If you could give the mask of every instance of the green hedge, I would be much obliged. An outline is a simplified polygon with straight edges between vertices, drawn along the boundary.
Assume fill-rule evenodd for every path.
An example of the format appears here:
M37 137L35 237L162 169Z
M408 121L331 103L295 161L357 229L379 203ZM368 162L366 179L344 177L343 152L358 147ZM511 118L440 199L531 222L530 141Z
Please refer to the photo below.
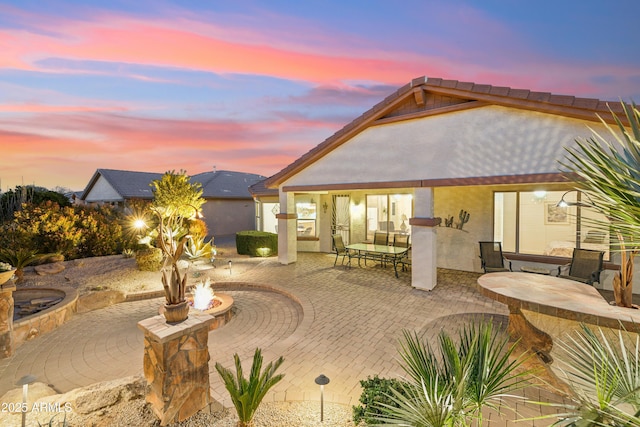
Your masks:
M238 254L243 255L248 255L258 257L265 257L277 255L278 241L278 235L274 233L258 231L242 231L237 233L236 234L236 249Z
M398 407L397 403L392 400L389 396L393 396L391 389L393 389L406 397L406 393L401 380L395 379L379 378L376 374L373 378L368 375L367 380L361 380L362 393L359 401L361 405L353 406L353 419L355 423L359 425L361 420L364 420L366 424L377 424L376 417L384 414L380 406L383 405Z

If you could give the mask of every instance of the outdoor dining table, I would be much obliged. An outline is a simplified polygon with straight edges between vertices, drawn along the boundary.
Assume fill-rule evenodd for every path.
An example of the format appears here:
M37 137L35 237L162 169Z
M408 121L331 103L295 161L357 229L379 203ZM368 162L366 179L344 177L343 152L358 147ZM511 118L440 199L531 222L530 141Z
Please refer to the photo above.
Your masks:
M407 254L408 248L384 245L376 245L368 243L358 243L347 245L346 248L358 252L358 264L360 267L360 259L368 254L373 254L380 255L384 259L391 261L393 263L394 271L396 278L399 278L397 267L399 260Z

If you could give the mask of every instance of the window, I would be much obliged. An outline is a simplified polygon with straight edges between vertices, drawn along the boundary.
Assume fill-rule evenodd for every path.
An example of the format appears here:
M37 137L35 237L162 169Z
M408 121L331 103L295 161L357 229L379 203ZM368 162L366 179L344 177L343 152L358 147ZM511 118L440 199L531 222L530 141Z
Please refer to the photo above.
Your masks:
M579 205L582 195L575 191L541 191L501 192L494 192L494 240L502 242L503 251L523 254L571 257L574 247L604 251L606 259L609 259L609 235L593 227L593 221L606 221L605 217L590 209ZM557 206L562 197L570 206Z
M297 235L303 237L316 237L316 203L312 202L296 202L297 224Z
M393 235L397 233L404 234L410 234L410 227L407 220L412 216L412 195L408 194L395 194L393 195L386 194L382 195L366 195L366 216L367 240L372 240L376 230L390 233L389 241L393 241Z

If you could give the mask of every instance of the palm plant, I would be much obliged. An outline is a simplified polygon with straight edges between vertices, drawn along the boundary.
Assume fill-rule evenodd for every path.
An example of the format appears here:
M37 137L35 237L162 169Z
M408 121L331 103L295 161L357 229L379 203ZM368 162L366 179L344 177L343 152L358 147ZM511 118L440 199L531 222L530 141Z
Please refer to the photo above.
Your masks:
M253 425L253 417L262 400L268 391L284 377L284 374L274 374L284 361L283 357L278 358L275 363L270 362L262 372L263 357L259 348L255 349L251 371L248 380L244 378L242 367L238 354L234 354L236 373L224 367L220 363L216 363L215 367L223 381L237 412L239 420L237 424L240 427L249 427Z
M560 407L561 411L556 415L551 415L544 418L558 417L553 426L597 426L636 427L640 426L640 340L637 334L632 335L619 330L616 338L608 337L600 328L598 334L582 324L581 329L564 342L559 342L560 352L557 358L561 373L574 392L572 402L566 404L548 405Z
M587 220L595 227L608 232L611 228L618 239L613 248L621 253L621 268L614 278L613 287L617 306L632 307L632 289L633 261L640 248L639 244L640 230L640 111L634 103L631 107L621 102L629 127L625 127L621 120L611 111L617 125L617 129L610 126L600 117L610 136L616 143L612 143L594 131L591 138L584 140L576 140L578 149L568 148L567 162L561 164L573 173L574 187L587 193L591 203L589 207L607 217L608 221Z
M422 427L440 427L468 425L474 420L478 420L478 425L482 425L482 407L497 409L499 404L505 408L504 397L526 385L525 378L529 377L532 371L520 369L525 357L512 357L516 343L509 345L509 336L494 334L492 324L488 322L479 323L466 325L459 333L457 342L444 331L439 334L439 349L437 353L414 333L403 331L400 354L402 361L401 366L408 376L410 381L405 391L409 397L403 397L399 392L392 390L394 396L389 396L399 407L381 404L385 415L376 418L385 425L408 425Z
M15 274L16 278L16 283L22 282L24 275L24 268L39 261L40 261L52 255L50 254L39 254L36 250L32 250L27 248L20 248L16 249L0 249L0 261L8 263L12 265L16 268Z

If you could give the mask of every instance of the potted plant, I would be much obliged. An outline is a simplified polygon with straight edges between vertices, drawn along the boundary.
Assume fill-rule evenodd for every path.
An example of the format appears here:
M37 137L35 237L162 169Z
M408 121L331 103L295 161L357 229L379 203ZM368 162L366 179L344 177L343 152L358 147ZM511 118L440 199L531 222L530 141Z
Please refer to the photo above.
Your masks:
M185 295L188 275L186 270L182 272L179 266L179 261L184 251L185 246L190 236L183 224L186 219L173 212L168 216L163 217L159 212L159 225L158 246L164 255L164 259L161 271L161 278L165 294L164 315L168 323L174 323L184 321L188 316L189 307Z
M0 285L4 284L13 277L16 270L12 265L4 262L0 262Z
M179 173L171 171L166 173L158 180L153 181L151 185L154 189L154 199L151 210L158 219L157 232L157 247L162 251L164 259L161 271L161 278L165 295L164 315L168 323L176 323L188 319L189 306L185 296L188 276L186 270L182 271L179 264L180 259L185 249L185 245L191 237L189 231L194 218L198 216L200 208L205 201L201 198L202 192L200 184L192 183L184 170Z

